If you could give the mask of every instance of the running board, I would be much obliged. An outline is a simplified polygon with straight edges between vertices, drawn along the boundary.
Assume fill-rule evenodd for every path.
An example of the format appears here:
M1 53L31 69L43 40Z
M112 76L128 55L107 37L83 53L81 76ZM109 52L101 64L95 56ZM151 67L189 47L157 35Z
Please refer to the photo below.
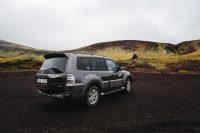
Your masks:
M105 93L102 92L101 94L102 96L112 93L124 90L125 88L126 87L121 87L121 89L119 89Z

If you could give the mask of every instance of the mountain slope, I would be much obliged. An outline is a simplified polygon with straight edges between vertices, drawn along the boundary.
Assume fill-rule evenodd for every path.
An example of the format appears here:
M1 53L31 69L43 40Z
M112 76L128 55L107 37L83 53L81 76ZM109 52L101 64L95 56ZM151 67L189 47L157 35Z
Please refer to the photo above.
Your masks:
M190 54L190 53L198 51L200 48L200 40L196 40L194 41L189 41L183 42L178 44L177 46L179 53L183 55L184 54Z
M93 53L102 55L107 56L112 58L119 63L125 65L131 70L136 71L139 69L139 71L145 71L148 69L148 71L157 71L186 72L191 71L200 72L200 40L189 41L180 43L176 45L165 43L150 42L130 40L125 40L121 41L116 41L99 43L91 45L74 50L74 52ZM141 70L141 68L145 68L143 69ZM131 58L134 57L133 59Z
M119 41L115 41L98 43L86 46L86 47L79 48L74 50L70 50L60 51L61 52L79 52L92 53L96 53L101 54L102 51L102 53L109 52L107 53L114 51L130 53L134 54L135 53L141 55L143 55L151 53L157 55L164 55L162 56L169 55L183 55L190 54L199 50L200 48L200 40L190 41L183 42L176 45L168 43L149 42L145 41L131 40L121 40ZM53 51L36 49L29 47L17 44L16 44L2 40L0 40L0 55L3 56L8 57L5 55L9 55L8 53L12 54L11 55L10 57L14 57L18 56L31 54L38 55L43 55L50 52L55 52L57 51Z
M12 57L28 57L43 55L50 52L51 51L46 50L42 50L36 49L29 47L17 44L16 44L2 40L0 40L0 56L1 58Z
M0 71L2 70L6 70L11 71L9 70L33 69L37 69L40 67L43 60L43 55L49 53L50 51L45 50L41 50L28 47L25 46L12 43L2 40L0 40Z
M105 42L93 44L88 46L73 50L64 52L74 52L93 53L111 57L115 59L116 60L126 60L132 58L132 55L136 54L137 55L140 57L146 57L150 58L155 57L153 58L164 56L170 56L174 55L175 56L179 56L187 54L190 54L199 50L200 46L200 40L184 42L181 43L176 45L167 43L148 42L144 41L130 40L121 40L123 41L119 41Z
M171 53L178 54L176 53L182 54L186 54L194 52L200 48L200 40L198 40L182 42L176 45L175 44L165 43L152 42L133 40L123 40L119 41L115 41L98 43L94 44L84 47L74 50L77 51L95 51L99 49L112 48L118 47L119 48L123 50L136 50L143 49L144 52L150 51L157 52L163 51L163 54L167 54Z
M43 60L43 55L47 53L54 52L69 52L86 53L90 53L97 54L105 56L112 58L119 63L126 66L130 69L136 71L135 67L136 68L143 68L149 71L180 71L191 71L200 72L200 40L191 41L183 42L179 44L175 45L168 43L163 43L151 42L132 40L126 40L106 42L98 43L94 44L84 47L72 50L58 51L53 51L41 50L35 49L21 45L14 44L6 41L0 40L0 70L9 69L30 69L39 68Z
M129 40L122 40L120 41L116 41L106 42L98 43L81 48L77 49L79 51L95 51L100 49L113 48L119 48L123 50L141 50L141 48L144 52L149 51L155 52L162 51L167 51L166 54L169 53L176 53L176 50L174 45L173 44L165 43L149 42L145 41Z

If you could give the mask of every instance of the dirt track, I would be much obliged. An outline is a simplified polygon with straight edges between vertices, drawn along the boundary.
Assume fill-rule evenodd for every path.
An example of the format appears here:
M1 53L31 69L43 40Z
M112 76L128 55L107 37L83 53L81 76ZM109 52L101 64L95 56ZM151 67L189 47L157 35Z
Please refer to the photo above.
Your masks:
M97 107L89 109L85 108L79 101L73 100L60 102L53 99L36 95L34 85L34 78L35 72L21 72L19 73L0 73L0 133L14 132L15 133L48 133L53 132L62 133L66 132L89 133L87 132L93 133L97 132L101 133L106 132L120 133L133 132L200 132L200 76L159 75L153 74L134 74L135 85L134 90L128 95L119 92L111 95L108 95L102 98L100 103Z

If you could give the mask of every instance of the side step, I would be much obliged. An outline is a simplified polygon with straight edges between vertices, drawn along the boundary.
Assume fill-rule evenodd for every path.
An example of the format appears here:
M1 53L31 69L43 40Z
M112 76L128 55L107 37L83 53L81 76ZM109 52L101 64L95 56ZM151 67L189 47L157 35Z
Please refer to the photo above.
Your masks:
M125 87L121 87L121 89L114 90L109 92L105 93L102 92L101 94L102 96L116 92L121 91L125 89Z

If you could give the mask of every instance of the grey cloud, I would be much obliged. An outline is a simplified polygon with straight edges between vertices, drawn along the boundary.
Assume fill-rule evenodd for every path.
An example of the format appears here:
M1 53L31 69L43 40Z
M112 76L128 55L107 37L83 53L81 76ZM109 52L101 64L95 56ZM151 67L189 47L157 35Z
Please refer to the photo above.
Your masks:
M14 1L10 0L0 0L0 38L10 41L27 45L32 47L56 50L71 49L81 47L93 43L105 41L130 39L176 43L187 40L199 39L200 31L200 17L198 13L200 2L199 0L123 0L125 1L117 0L110 0L106 1L94 0L60 0L56 1L48 0L18 0Z

